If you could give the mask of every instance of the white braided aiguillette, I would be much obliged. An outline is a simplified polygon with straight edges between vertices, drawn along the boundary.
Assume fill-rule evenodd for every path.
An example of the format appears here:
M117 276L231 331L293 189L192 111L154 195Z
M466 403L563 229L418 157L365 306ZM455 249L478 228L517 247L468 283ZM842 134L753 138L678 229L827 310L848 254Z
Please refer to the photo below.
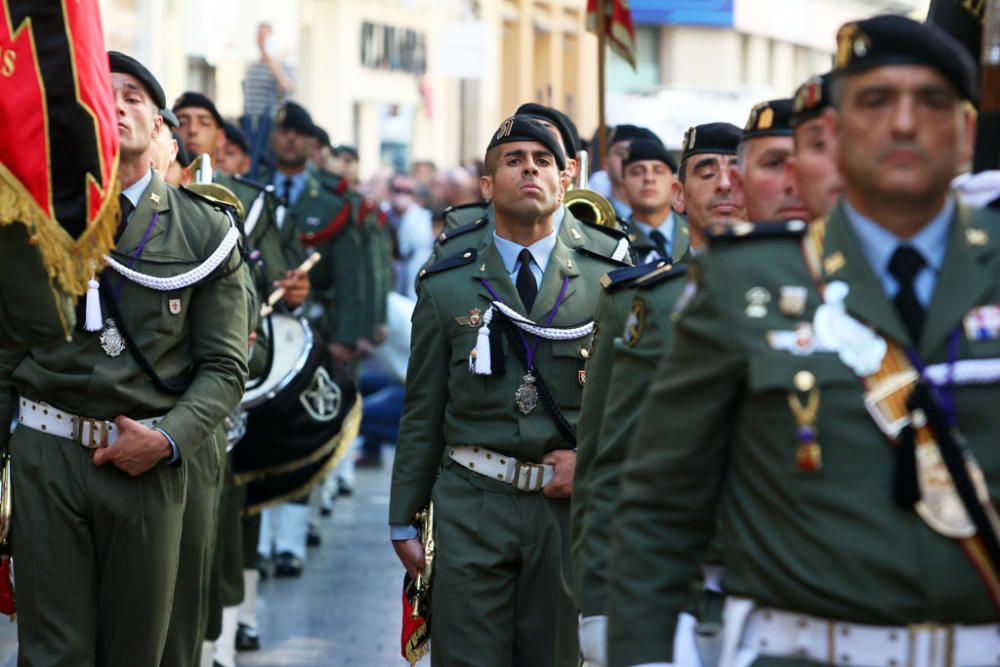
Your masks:
M953 367L949 370L949 364L936 364L926 367L923 375L935 385L940 386L947 384L950 378L958 386L981 384L993 384L1000 381L1000 359L993 358L989 359L972 359L960 360L954 363Z
M108 266L118 273L134 283L156 291L173 291L186 288L200 281L208 276L219 267L228 256L239 240L240 233L234 226L230 226L229 230L216 250L200 265L184 273L169 277L156 277L147 275L134 270L122 264L110 256L105 256Z
M524 332L549 340L575 340L588 335L593 332L595 322L591 321L577 327L567 328L541 327L526 319L508 306L495 300L492 305L509 319Z

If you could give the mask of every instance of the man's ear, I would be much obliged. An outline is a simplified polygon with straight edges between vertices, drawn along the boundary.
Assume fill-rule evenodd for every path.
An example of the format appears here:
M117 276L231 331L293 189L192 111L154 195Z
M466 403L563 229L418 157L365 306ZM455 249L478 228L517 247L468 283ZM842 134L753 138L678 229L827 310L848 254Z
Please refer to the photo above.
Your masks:
M162 116L158 113L153 116L153 127L151 136L153 140L157 139L160 133L163 129L164 121Z
M675 179L671 185L672 197L672 207L674 211L679 214L685 213L686 207L684 196L683 187L679 181Z
M492 201L493 187L493 177L489 175L480 176L480 191L484 201Z

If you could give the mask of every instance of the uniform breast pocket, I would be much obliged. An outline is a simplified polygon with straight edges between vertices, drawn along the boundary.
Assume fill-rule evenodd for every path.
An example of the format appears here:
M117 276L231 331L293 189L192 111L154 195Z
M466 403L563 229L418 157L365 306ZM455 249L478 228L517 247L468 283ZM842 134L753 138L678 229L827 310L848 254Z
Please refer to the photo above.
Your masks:
M560 406L568 408L579 408L582 394L582 389L585 382L585 366L591 352L591 335L580 339L565 341L552 341L551 346L552 362L541 370L552 392Z
M449 400L459 408L470 408L474 409L486 402L488 384L502 381L502 378L473 374L470 369L470 354L475 348L477 340L477 335L473 332L451 337L451 352L449 374Z
M189 313L191 297L191 289L170 292L157 293L159 297L159 309L150 316L155 318L155 322L150 322L151 326L159 332L169 335L177 335L184 329Z

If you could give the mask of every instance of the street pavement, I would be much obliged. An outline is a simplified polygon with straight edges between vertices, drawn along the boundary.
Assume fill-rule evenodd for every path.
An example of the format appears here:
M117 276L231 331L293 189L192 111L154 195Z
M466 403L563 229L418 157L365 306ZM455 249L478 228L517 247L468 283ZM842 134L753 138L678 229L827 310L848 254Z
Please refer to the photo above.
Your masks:
M322 546L309 549L309 558L301 579L271 578L261 584L258 614L262 646L259 652L238 653L238 667L399 667L407 664L400 656L400 634L402 570L389 543L387 521L391 456L387 456L382 469L358 469L354 495L337 498L332 516L321 519ZM0 667L14 667L16 663L16 625L0 619ZM422 664L429 665L429 657Z

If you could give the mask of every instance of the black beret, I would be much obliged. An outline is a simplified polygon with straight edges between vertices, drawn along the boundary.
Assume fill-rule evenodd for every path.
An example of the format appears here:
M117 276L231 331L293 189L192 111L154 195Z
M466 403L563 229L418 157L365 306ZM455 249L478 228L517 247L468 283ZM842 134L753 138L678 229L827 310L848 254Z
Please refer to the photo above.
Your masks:
M567 157L575 159L580 148L580 140L577 128L570 118L562 112L554 108L535 103L526 103L517 108L514 115L524 115L543 120L555 126L559 130L566 151Z
M184 108L199 108L204 109L210 112L219 128L224 128L225 123L221 115L218 111L213 101L209 97L199 92L189 91L182 94L174 103L172 107L175 113Z
M675 159L661 142L648 139L639 139L631 142L629 146L627 155L623 161L623 170L629 165L636 162L647 160L655 160L665 163L673 172L677 172L677 164Z
M191 163L192 159L186 149L182 138L177 131L173 131L172 134L173 139L177 142L178 151L175 160L180 164L185 167Z
M554 156L558 167L561 171L566 168L566 157L560 144L549 130L533 118L515 115L507 118L494 134L487 148L487 153L493 148L502 144L523 141L532 141L542 143Z
M298 104L293 102L287 102L278 112L275 118L275 125L281 128L294 130L300 133L312 136L314 132L314 124L309 113L305 108Z
M791 123L792 103L791 98L782 98L758 103L752 108L746 125L741 136L741 140L770 136L791 136L793 132Z
M616 143L624 141L634 141L640 139L647 139L662 142L656 134L650 130L646 128L628 124L622 124L611 129L607 144L609 147Z
M880 66L893 65L926 65L939 71L955 88L961 96L977 105L979 100L979 83L976 76L976 64L968 50L940 27L915 21L902 16L887 14L843 25L837 32L836 75L843 76Z
M313 137L319 141L322 146L330 147L332 150L332 146L329 135L323 128L317 125L314 125L313 130Z
M793 107L791 121L793 128L805 122L819 117L825 109L832 106L830 86L833 73L826 73L809 79L798 88L793 98Z
M236 145L245 153L249 153L249 143L246 135L236 123L228 121L223 124L224 135L227 141Z
M693 155L706 153L735 155L741 136L740 128L730 123L722 122L716 122L694 126L688 129L684 136L681 151L681 157L682 161Z
M136 78L143 86L158 109L166 108L166 101L165 94L160 84L150 71L136 59L117 51L108 51L110 71L128 74Z
M171 110L167 108L160 109L160 114L164 121L164 122L169 128L174 129L179 128L180 124L175 114Z
M344 154L348 154L352 156L356 159L360 158L359 157L358 151L355 146L344 144L340 144L333 148L334 152L338 155Z

